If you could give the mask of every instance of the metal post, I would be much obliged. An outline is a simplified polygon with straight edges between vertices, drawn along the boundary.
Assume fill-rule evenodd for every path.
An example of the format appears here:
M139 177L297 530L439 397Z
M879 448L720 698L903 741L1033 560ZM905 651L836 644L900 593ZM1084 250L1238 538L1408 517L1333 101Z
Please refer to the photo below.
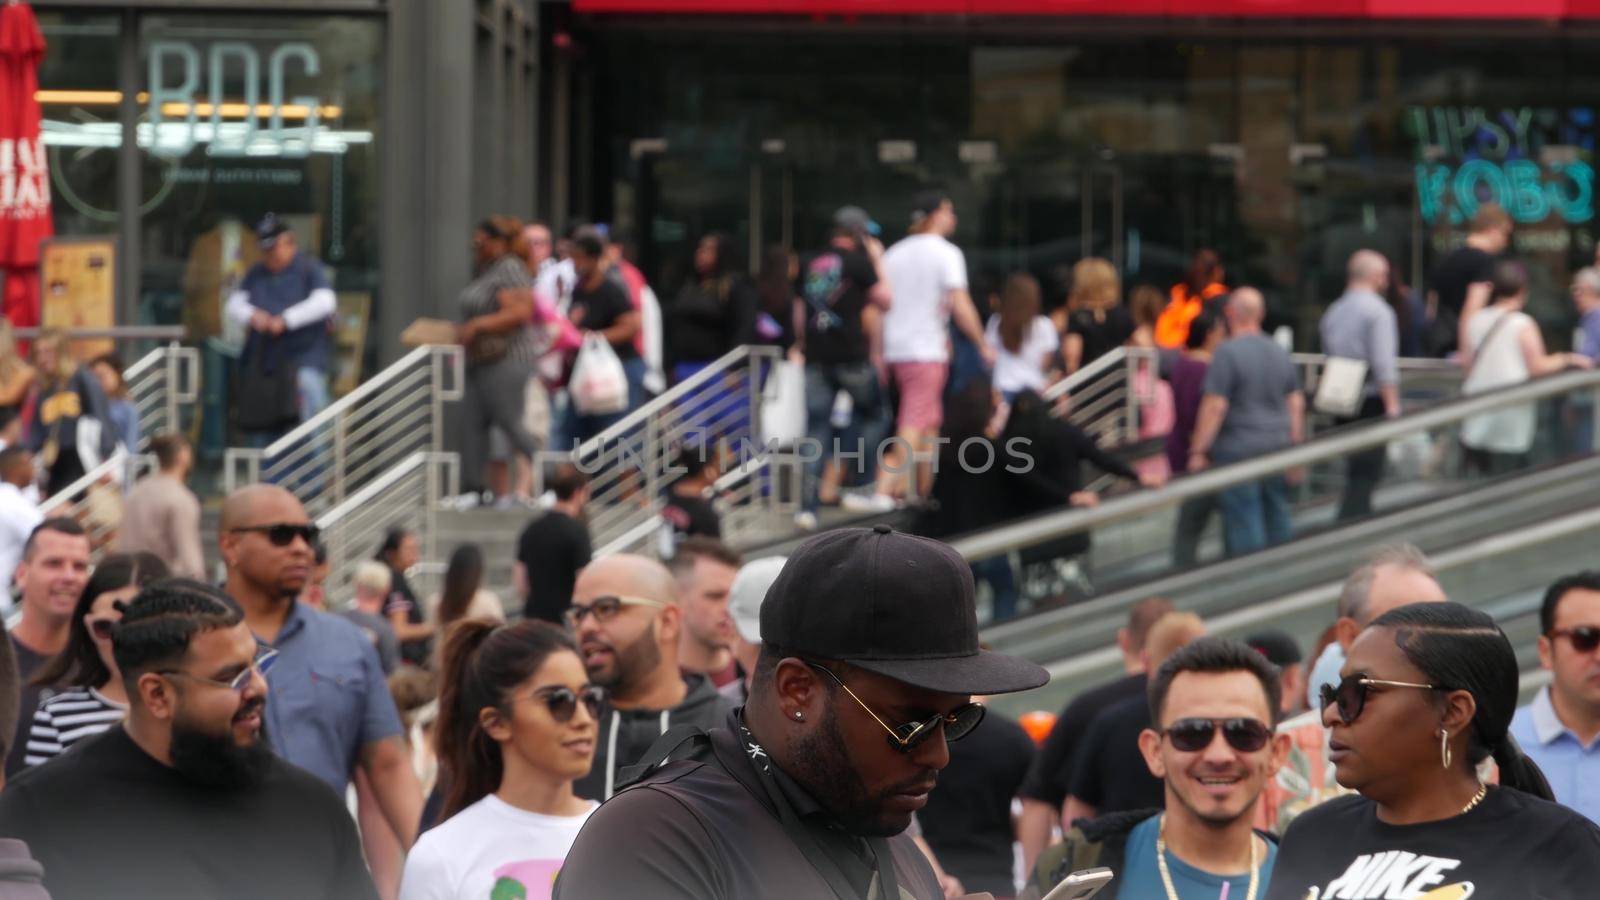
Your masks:
M432 432L431 449L435 452L441 452L443 448L442 401L442 373L438 350L430 351L429 361L431 389L429 394L430 400L430 428Z
M166 416L165 431L177 433L182 431L179 415L179 372L182 362L180 357L178 345L174 342L164 349L164 367L166 372L165 399Z
M333 496L333 503L337 504L343 501L345 492L346 444L346 437L345 416L341 414L336 416L333 421L334 431L334 464L330 479Z
M1140 399L1137 388L1137 373L1140 356L1136 353L1128 352L1125 357L1125 372L1128 412L1124 437L1125 442L1131 443L1137 440L1139 431Z
M118 119L121 138L117 159L117 198L121 214L117 217L118 231L116 254L116 299L117 321L135 322L139 298L142 262L140 221L142 204L141 159L137 136L139 113L138 97L142 78L139 42L139 13L130 7L123 12L120 30L120 62L118 79L122 95L118 110Z

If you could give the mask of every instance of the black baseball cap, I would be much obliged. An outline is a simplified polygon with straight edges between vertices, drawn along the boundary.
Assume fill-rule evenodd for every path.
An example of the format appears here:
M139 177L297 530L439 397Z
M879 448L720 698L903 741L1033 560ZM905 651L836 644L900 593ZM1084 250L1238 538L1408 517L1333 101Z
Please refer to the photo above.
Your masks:
M272 248L280 236L290 231L290 227L274 214L269 212L255 225L255 232L260 246L264 249Z
M980 649L976 617L974 584L969 564L949 544L897 532L882 523L871 528L846 528L825 532L806 541L789 558L760 607L761 641L802 657L842 661L916 687L951 694L1001 694L1041 687L1050 679L1047 671L1030 661Z
M911 214L911 220L913 224L919 223L936 212L947 202L951 202L948 194L938 190L925 190L917 193L913 198Z
M1269 629L1252 634L1243 641L1274 665L1282 667L1303 662L1303 654L1298 644L1292 636L1281 630Z

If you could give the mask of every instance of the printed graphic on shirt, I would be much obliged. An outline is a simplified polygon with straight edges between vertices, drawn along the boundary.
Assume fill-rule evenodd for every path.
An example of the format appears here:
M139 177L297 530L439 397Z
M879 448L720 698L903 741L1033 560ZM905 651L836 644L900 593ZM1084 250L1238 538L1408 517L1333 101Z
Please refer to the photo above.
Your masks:
M1305 900L1465 900L1473 896L1475 888L1471 880L1443 884L1461 864L1460 860L1421 855L1405 851L1387 851L1358 856L1342 874L1324 887L1313 887L1307 892Z
M554 883L562 865L562 860L542 859L517 861L499 867L494 871L495 883L486 900L551 900Z
M815 318L814 326L818 331L825 332L842 324L840 317L831 310L842 295L844 290L843 259L838 254L830 253L819 256L809 264L804 285L806 298L813 310Z

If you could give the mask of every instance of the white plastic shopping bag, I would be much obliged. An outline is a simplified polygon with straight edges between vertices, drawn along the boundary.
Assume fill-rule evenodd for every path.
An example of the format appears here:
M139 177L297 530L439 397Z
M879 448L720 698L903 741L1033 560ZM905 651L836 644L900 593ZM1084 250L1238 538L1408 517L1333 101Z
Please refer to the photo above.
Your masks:
M807 426L807 407L805 393L805 373L803 365L788 361L776 363L763 391L760 418L760 438L763 446L791 447L805 437Z
M575 361L569 384L570 400L579 414L590 416L615 414L628 410L629 393L626 373L620 360L606 339L600 333L586 333Z

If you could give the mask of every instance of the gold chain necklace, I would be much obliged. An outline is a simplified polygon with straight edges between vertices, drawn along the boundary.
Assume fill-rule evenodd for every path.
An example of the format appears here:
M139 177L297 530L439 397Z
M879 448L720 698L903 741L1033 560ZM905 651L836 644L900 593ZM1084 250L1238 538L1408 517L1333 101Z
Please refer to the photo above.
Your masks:
M1164 837L1165 817L1163 813L1158 825L1158 833L1156 844L1159 871L1168 900L1181 900L1173 884L1166 859L1166 847ZM1250 838L1250 878L1246 900L1256 900L1259 875L1258 848L1256 837L1252 831ZM1474 804L1482 797L1474 799Z
M1488 787L1487 784L1481 784L1479 790L1463 808L1458 815L1461 815L1471 811L1486 797Z

